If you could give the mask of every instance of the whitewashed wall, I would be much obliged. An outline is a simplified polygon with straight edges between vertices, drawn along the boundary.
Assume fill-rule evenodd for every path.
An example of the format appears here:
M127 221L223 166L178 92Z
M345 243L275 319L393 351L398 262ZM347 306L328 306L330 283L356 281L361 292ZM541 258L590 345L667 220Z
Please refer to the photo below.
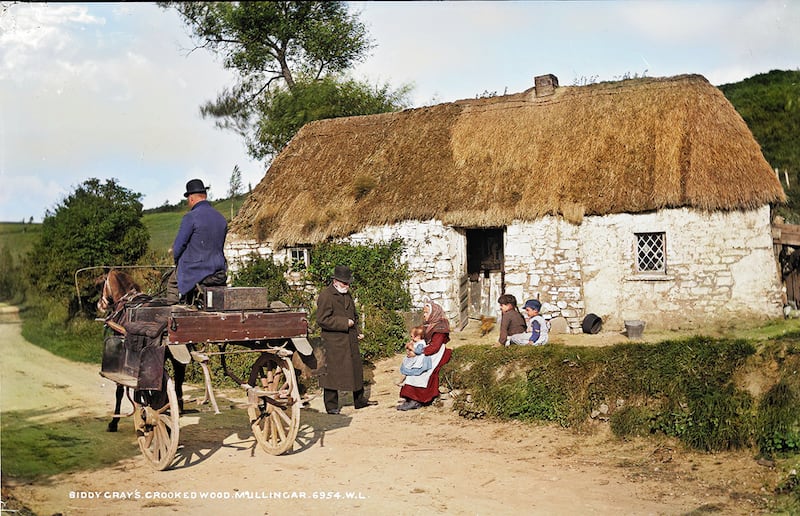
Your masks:
M390 226L368 227L362 232L351 235L347 240L355 244L362 244L370 242L387 242L393 239L402 239L405 244L401 260L408 264L410 276L409 289L414 307L421 308L426 297L441 305L454 324L458 319L458 290L459 280L466 272L466 237L464 232L445 226L440 221L406 221Z
M505 258L505 278L506 292L515 295L521 307L527 299L539 299L542 303L541 313L549 318L565 317L572 332L579 332L584 314L580 248L580 227L568 223L562 219L551 216L547 216L538 221L513 224L507 227L504 244Z
M641 319L651 328L699 328L712 322L744 318L771 318L782 316L781 286L773 250L769 219L769 206L757 210L707 213L686 209L674 209L642 214L622 214L585 218L579 226L550 215L532 223L516 223L508 226L505 237L505 291L515 295L521 305L526 299L536 298L542 301L544 314L549 317L565 317L572 332L580 332L582 319L589 312L603 317L605 330L622 330L626 319ZM428 297L441 304L454 324L458 318L458 284L466 269L466 239L465 232L431 221L408 221L389 226L370 227L344 240L358 244L401 239L406 243L402 259L408 264L410 273L409 290L415 307L420 309L424 298ZM635 271L636 255L635 233L663 231L666 235L667 275L637 275ZM253 251L265 257L272 254L268 246L229 235L226 245L226 255L232 268ZM286 250L275 254L277 261L286 260Z
M688 209L672 209L644 214L621 214L602 217L587 217L580 226L581 256L585 309L604 317L606 329L622 329L626 319L641 319L650 327L697 328L725 320L774 318L782 315L781 283L772 245L769 207L765 206L756 210L706 213ZM635 232L666 232L666 275L636 275L635 270Z

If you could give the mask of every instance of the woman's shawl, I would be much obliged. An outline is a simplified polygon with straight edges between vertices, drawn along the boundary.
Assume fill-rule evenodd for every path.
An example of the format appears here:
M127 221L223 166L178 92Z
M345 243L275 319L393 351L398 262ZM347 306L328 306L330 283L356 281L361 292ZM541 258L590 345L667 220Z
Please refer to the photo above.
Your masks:
M424 304L430 307L430 314L424 325L424 335L426 342L430 343L434 333L441 333L450 334L450 328L448 319L442 307L438 304L432 301L429 301Z

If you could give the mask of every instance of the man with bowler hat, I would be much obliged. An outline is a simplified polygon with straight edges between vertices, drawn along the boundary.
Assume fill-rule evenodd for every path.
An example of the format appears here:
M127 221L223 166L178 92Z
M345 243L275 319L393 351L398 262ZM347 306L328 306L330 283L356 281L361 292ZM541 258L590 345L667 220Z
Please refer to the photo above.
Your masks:
M227 281L227 263L223 252L227 229L227 220L207 201L207 190L201 179L192 179L186 183L186 191L184 195L187 199L189 210L184 216L172 247L176 269L170 277L168 285L167 298L174 303L183 300L191 304L191 297L197 284L212 286L217 285L225 285Z
M358 341L364 336L358 332L358 320L354 302L349 290L353 277L350 267L337 265L334 271L332 283L319 294L317 301L317 322L322 330L322 344L325 354L325 363L322 373L319 377L319 384L324 390L324 403L327 414L340 414L338 391L353 391L354 408L361 409L378 403L370 401L364 396L363 367Z

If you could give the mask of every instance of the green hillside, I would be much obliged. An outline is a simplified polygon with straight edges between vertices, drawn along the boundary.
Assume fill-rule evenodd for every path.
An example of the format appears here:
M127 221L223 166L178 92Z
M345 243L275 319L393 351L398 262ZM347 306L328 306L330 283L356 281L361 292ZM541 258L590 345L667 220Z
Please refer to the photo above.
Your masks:
M161 208L153 210L145 210L143 217L143 222L149 231L150 237L149 247L156 257L166 257L180 225L181 220L186 211L186 207L175 206L167 209ZM41 223L0 222L0 251L4 248L8 249L15 263L19 263L21 258L28 254L41 231ZM212 203L229 221L236 214L243 204L245 196L240 196L232 199L226 199Z
M166 254L173 242L183 216L186 212L186 205L144 211L143 221L150 234L150 249L158 256ZM212 202L212 205L230 221L238 212L244 202L245 196L239 196L234 198L224 199L220 201Z
M0 249L6 248L10 253L13 259L17 260L28 253L33 247L34 242L38 239L41 229L41 224L32 223L0 222Z
M800 70L790 71L773 70L767 73L759 74L739 82L719 86L719 88L743 118L761 147L763 154L772 167L779 169L779 177L788 196L787 206L779 207L778 211L789 223L800 224Z

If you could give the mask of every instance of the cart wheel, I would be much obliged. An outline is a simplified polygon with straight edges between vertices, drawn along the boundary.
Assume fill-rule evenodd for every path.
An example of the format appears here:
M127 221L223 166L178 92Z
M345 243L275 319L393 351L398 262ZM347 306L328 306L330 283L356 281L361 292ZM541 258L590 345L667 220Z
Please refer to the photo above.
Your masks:
M166 379L166 398L163 392L153 391L142 391L135 401L134 424L140 449L144 456L157 471L165 470L170 466L176 454L179 443L179 407L174 384L171 378Z
M265 385L257 387L262 391L267 391L268 396L258 396L257 403L249 405L248 412L252 430L260 446L268 453L275 455L279 455L291 450L297 435L300 422L300 409L301 405L297 381L294 368L290 359L276 356L266 364Z

